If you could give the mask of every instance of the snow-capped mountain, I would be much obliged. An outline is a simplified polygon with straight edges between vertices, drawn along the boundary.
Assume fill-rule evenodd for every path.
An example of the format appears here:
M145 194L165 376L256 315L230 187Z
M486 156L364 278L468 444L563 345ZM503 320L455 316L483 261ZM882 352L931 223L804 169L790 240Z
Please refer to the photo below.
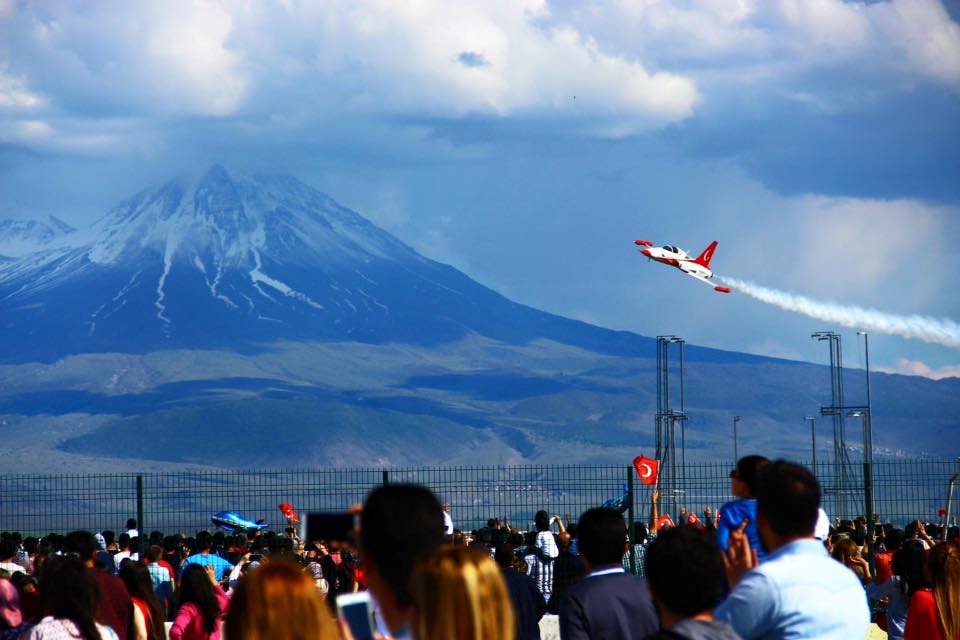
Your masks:
M215 165L194 183L174 182L138 194L112 209L83 234L85 241L57 246L0 265L0 322L5 338L0 361L49 360L70 353L113 351L140 353L160 348L255 348L273 339L345 339L373 342L399 341L426 345L442 342L473 332L512 342L550 336L566 342L604 342L618 335L517 305L445 265L428 260L391 235L329 197L291 177L233 175Z
M13 258L21 257L36 252L56 243L69 234L73 233L75 229L55 216L49 215L46 220L24 219L10 219L0 220L0 257Z

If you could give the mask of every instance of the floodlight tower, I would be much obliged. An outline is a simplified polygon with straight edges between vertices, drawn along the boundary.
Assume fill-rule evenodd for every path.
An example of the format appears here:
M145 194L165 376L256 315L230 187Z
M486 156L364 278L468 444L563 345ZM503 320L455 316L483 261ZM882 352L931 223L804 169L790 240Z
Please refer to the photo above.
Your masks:
M662 494L668 492L673 494L675 511L679 512L679 491L677 469L676 422L681 423L681 460L685 464L685 433L684 422L687 418L684 411L684 377L683 348L685 340L672 335L657 336L657 403L656 426L656 457L661 462L660 486L669 485ZM670 396L669 349L670 344L678 344L680 348L680 411L675 411L672 406ZM685 479L685 468L683 472Z
M844 402L841 336L831 331L814 332L811 337L821 342L828 341L830 356L831 404L820 408L820 415L831 416L833 420L833 488L828 491L836 495L836 515L845 516L854 515L848 511L847 494L852 492L855 485L852 475L852 468L845 440L845 418L848 412L855 410L866 410L866 407L856 406L846 406Z

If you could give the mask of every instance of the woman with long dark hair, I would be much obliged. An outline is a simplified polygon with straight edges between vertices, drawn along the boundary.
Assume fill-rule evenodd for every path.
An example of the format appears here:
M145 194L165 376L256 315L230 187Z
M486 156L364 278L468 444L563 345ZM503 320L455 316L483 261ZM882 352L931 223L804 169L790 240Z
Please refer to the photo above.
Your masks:
M886 610L887 620L887 630L890 640L903 640L907 617L909 602L915 592L928 586L924 574L926 559L926 553L919 541L911 540L905 543L894 553L891 564L892 576L883 582L876 582L866 585L867 595L876 600L889 598Z
M153 588L149 573L145 565L141 562L127 559L121 563L119 575L127 588L135 607L134 612L134 620L135 640L165 640L166 636L162 610Z
M214 573L201 565L191 563L185 566L181 575L178 597L178 606L177 613L169 634L170 640L220 640L220 619L226 610L227 596L216 581Z
M99 605L100 589L97 580L77 556L50 556L44 564L40 580L40 605L43 618L30 632L28 640L44 640L67 637L89 640L117 640L117 636L113 629L96 623L94 619Z

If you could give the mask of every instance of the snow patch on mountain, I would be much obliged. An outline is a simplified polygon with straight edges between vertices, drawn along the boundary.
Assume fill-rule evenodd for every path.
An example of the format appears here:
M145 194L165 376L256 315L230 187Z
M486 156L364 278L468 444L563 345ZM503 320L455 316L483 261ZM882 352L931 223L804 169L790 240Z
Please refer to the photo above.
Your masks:
M0 220L0 255L9 258L19 258L59 244L69 235L77 230L53 215L49 215L46 220L26 219L10 219Z

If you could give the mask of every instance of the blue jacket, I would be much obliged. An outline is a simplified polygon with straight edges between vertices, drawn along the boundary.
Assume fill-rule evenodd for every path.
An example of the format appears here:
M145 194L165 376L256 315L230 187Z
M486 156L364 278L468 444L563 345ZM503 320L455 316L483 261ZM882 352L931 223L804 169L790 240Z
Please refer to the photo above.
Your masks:
M767 555L762 548L756 523L757 511L757 500L748 498L743 498L724 504L720 509L720 514L717 531L718 541L723 550L727 550L729 545L729 538L732 531L736 530L745 518L749 521L745 530L751 547L757 549L759 560L763 562Z

